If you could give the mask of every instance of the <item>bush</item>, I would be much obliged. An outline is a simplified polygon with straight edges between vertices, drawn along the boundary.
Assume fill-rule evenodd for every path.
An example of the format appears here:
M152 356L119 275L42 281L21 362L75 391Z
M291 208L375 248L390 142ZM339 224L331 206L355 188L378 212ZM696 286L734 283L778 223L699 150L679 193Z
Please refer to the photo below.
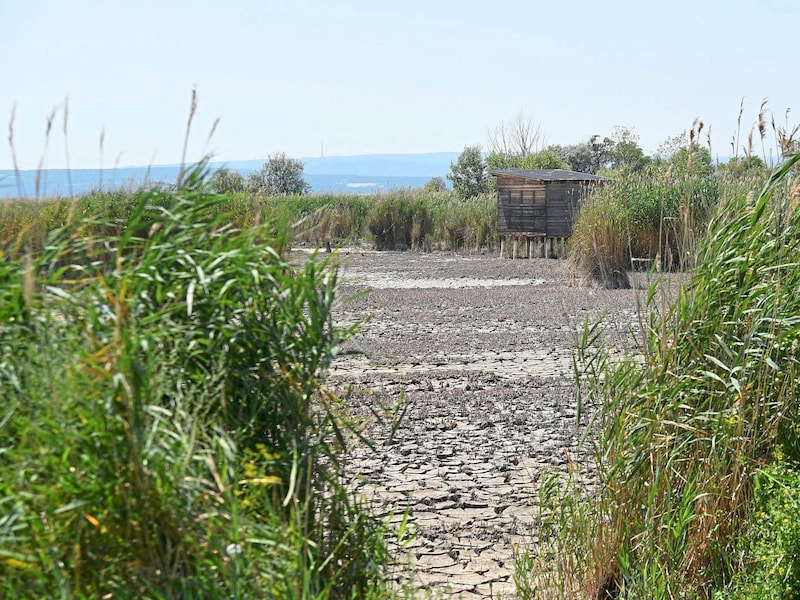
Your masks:
M715 600L753 599L764 600L777 600L800 597L800 472L785 463L776 463L757 473L754 479L754 495L752 511L743 529L743 533L737 545L737 555L741 557L742 569L735 574L729 590L715 594Z
M246 188L252 193L256 194L277 196L292 195L302 195L308 193L312 187L303 179L304 166L302 161L288 157L283 153L276 153L269 156L267 161L262 165L261 169L250 174L246 183Z
M492 184L491 178L488 173L486 163L482 155L480 145L465 147L455 162L451 164L447 177L451 182L456 193L461 199L469 199L489 192Z
M228 168L222 167L216 171L210 180L209 184L212 190L219 194L235 194L245 191L246 184L244 176L240 173L236 171L232 171Z
M433 177L423 186L423 191L427 193L440 193L447 192L448 188L445 180L441 177Z

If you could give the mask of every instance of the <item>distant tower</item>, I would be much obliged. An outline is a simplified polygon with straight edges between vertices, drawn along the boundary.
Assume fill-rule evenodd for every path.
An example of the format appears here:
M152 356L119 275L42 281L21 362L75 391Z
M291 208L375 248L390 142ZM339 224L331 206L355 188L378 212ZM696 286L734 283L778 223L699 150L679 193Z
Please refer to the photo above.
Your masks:
M324 142L321 142L321 158L324 159Z

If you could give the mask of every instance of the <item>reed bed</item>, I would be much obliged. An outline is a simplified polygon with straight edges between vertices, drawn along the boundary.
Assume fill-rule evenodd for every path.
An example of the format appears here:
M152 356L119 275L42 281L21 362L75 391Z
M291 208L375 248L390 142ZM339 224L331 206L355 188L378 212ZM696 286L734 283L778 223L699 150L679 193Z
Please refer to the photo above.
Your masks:
M218 202L207 209L215 215L224 215L232 226L243 228L258 227L265 223L279 224L286 232L289 243L315 246L357 244L372 244L376 249L459 250L472 251L497 247L496 218L496 198L488 195L464 201L451 192L398 189L381 195L334 195L268 196L244 192L217 194ZM92 215L102 224L124 219L133 209L136 192L97 192L76 198L61 198L37 200L19 199L0 201L0 246L21 253L27 248L37 251L44 247L48 232L70 225L75 217Z
M323 378L341 343L358 329L334 327L331 316L338 289L336 265L317 256L298 266L283 258L287 240L279 226L267 218L242 229L226 212L238 199L208 194L202 165L185 173L179 188L36 204L39 211L21 226L7 226L0 266L0 574L0 596L7 598L390 598L403 591L388 584L387 523L377 519L346 490L343 457L360 430L343 415L340 399L324 387ZM29 203L5 207L26 217Z
M620 178L592 195L578 213L571 242L571 253L575 266L585 281L602 285L609 288L630 287L626 273L633 268L632 259L649 259L650 263L659 270L691 270L695 264L695 251L722 194L730 194L736 186L744 185L740 178L717 178L715 174L685 172L674 175L668 167L663 166Z
M588 324L576 353L579 420L589 402L596 408L584 438L594 456L593 473L574 468L566 477L545 477L540 485L542 506L538 547L522 551L517 560L517 576L521 597L672 598L788 598L800 595L800 530L796 525L800 510L792 495L800 488L800 442L797 400L800 388L800 223L796 155L778 168L760 190L725 195L717 206L706 235L698 245L696 264L690 280L672 305L664 304L658 281L648 290L641 357L619 361L597 347L602 324Z

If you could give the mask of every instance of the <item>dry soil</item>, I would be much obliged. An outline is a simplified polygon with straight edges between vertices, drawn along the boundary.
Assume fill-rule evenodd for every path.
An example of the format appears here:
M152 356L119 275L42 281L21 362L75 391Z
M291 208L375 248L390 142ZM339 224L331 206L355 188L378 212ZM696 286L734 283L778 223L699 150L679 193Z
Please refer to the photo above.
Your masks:
M638 331L641 290L603 290L578 286L565 260L500 258L496 255L470 255L444 253L378 252L357 248L335 250L344 284L335 316L340 324L368 318L358 335L344 346L329 375L329 384L346 396L354 416L367 417L400 401L404 417L396 431L387 423L372 422L367 430L376 447L357 446L351 457L352 486L380 513L399 523L406 511L416 536L409 544L396 548L399 566L407 565L415 586L448 597L475 598L514 598L513 554L520 544L535 544L537 482L546 469L565 469L568 461L586 466L588 459L577 446L581 428L577 425L572 352L586 322L604 318L607 329L604 344L622 351L635 351L633 332Z

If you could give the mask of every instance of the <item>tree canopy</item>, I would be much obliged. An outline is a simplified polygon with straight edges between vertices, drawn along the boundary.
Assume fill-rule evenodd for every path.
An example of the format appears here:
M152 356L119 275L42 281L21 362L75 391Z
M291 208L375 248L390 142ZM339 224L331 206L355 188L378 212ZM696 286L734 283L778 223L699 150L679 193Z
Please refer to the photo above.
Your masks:
M455 162L451 164L447 177L451 182L456 193L462 198L467 199L489 192L491 188L491 183L486 164L483 158L480 145L466 146Z
M492 153L486 157L486 162L489 169L524 169L528 170L547 169L569 169L571 166L564 161L551 149L545 149L531 154L523 155L514 154Z
M232 171L226 167L222 167L215 172L209 182L211 189L216 193L222 194L243 192L245 189L245 179L243 175L237 171Z
M423 190L429 193L437 193L446 192L448 189L446 181L441 177L437 176L432 178L424 185Z
M525 156L535 153L541 149L543 138L540 125L535 122L532 117L526 117L524 113L520 111L514 119L507 122L503 121L496 126L494 130L489 132L488 139L488 146L491 154L496 154L520 156Z
M250 174L247 180L247 189L253 192L269 195L302 195L310 191L311 187L303 178L304 164L299 160L288 157L283 152L270 155L268 159L260 169Z
M610 137L602 137L598 134L593 135L584 142L570 145L552 145L548 149L552 151L573 170L586 173L596 174L602 172L610 173L617 172L631 173L641 171L650 164L651 160L644 152L638 143L638 136L629 128L617 126Z

